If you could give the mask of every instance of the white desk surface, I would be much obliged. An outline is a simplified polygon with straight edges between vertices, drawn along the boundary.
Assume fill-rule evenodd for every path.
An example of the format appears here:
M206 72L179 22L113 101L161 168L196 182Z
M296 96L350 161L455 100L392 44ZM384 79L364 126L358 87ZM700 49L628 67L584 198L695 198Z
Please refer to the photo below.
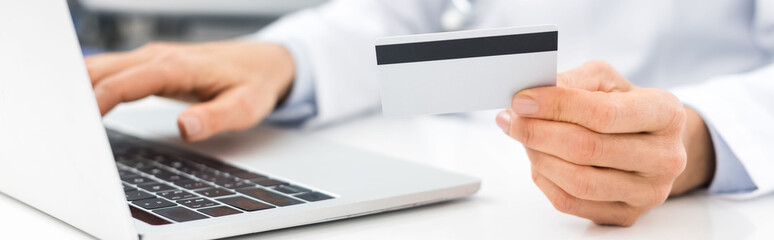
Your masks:
M387 119L374 115L324 129L305 132L311 136L439 167L480 177L483 181L481 191L467 199L418 208L346 220L243 236L238 239L511 239L515 238L538 239L575 239L579 238L612 239L773 239L774 233L774 194L747 201L726 200L700 191L686 196L672 199L647 213L633 226L627 228L598 226L586 220L560 213L555 210L531 180L528 160L520 144L506 137L494 124L494 112L489 112L485 118L474 117L432 116L413 118ZM0 239L90 239L89 235L0 193ZM164 103L154 99L123 106L118 110L151 108Z

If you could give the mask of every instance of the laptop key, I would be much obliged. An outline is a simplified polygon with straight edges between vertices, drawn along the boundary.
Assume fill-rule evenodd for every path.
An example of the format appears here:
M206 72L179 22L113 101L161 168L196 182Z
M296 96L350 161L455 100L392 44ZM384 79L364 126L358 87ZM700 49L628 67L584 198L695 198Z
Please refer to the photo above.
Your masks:
M125 182L134 185L144 184L151 183L158 183L146 177L135 176L137 177L130 177L125 179L121 179Z
M177 203L185 206L191 208L198 208L209 207L214 206L219 204L203 198L194 198L196 199L191 199L181 200L177 201Z
M126 192L133 191L137 190L137 189L128 185L124 183L122 183L124 191Z
M226 173L245 171L241 169L231 165L218 160L203 156L195 153L191 153L186 157L187 159L197 163L202 164L210 168L223 172L228 172Z
M287 194L294 194L307 192L311 191L307 189L299 186L293 185L281 185L276 187L275 186L274 190Z
M168 159L172 159L173 157L165 153L155 151L145 154L144 157L146 158L153 161L158 162L164 161Z
M134 158L130 159L127 159L119 162L130 167L137 168L141 168L148 167L152 166L152 162L148 160L145 159L140 159Z
M248 196L279 206L288 206L303 203L302 201L298 200L276 193L264 189L258 188L245 188L239 189L237 191Z
M220 206L218 207L209 208L203 209L199 209L198 211L206 214L213 217L217 217L236 214L242 213L241 211L228 207L224 206Z
M176 159L168 159L170 160L165 160L157 161L160 163L164 165L168 166L172 168L178 168L182 167L185 162L184 160Z
M209 188L211 189L207 189L196 191L196 193L197 193L204 196L212 198L230 195L236 194L234 192L221 188Z
M219 171L225 172L228 173L232 174L235 173L242 172L246 171L240 168L225 164L222 165L212 166L210 166L210 167Z
M213 187L210 185L202 182L191 180L183 180L185 181L181 181L175 182L175 184L186 189L191 190L206 188Z
M130 208L137 212L154 212L157 219L180 222L243 213L243 211L256 211L303 203L302 199L316 201L332 198L324 194L312 192L308 189L279 180L270 178L258 173L253 173L213 158L183 151L161 151L152 144L146 144L143 140L124 136L119 133L112 133L110 138L116 161L127 199L130 203ZM237 195L236 191L243 193ZM154 177L142 177L150 175ZM255 185L268 187L263 188Z
M243 179L250 179L265 178L266 176L259 174L254 173L245 171L246 172L241 172L231 173L230 175Z
M126 178L131 178L139 176L133 172L125 170L118 170L119 176L122 180Z
M187 177L176 174L169 172L163 172L154 176L156 177L163 180L171 182L175 182L187 180L193 181L192 179Z
M173 220L179 222L183 222L209 218L204 215L188 209L181 207L174 207L170 208L155 210L153 212L165 217Z
M130 154L137 155L141 155L146 154L149 150L140 146L141 145L133 144L132 147L128 148L128 153Z
M152 199L148 199L140 200L132 202L134 204L148 210L162 208L174 206L176 205L175 203L159 198L154 198Z
M146 167L138 169L139 171L144 172L151 175L158 175L164 173L172 173L168 171L158 167L150 166L148 167Z
M253 182L262 186L268 187L273 186L284 185L288 184L288 183L274 179L268 178L263 178L259 179L255 179L251 180Z
M161 225L169 224L173 223L169 221L144 211L134 206L130 205L129 206L131 214L134 218L142 221L151 225Z
M144 199L155 198L153 195L143 191L133 190L135 191L131 191L125 192L125 195L127 199L127 201L133 201L140 200Z
M214 182L217 184L223 187L231 189L236 189L241 188L252 187L256 185L254 184L246 181L236 180L229 180L227 181L220 181Z
M157 193L157 195L173 201L197 197L197 195L191 193L186 191L181 190L178 190L174 191L170 191Z
M231 177L227 177L224 173L222 173L212 170L204 170L202 171L194 174L194 176L207 181L213 182L218 181L222 181L231 179Z
M294 195L297 197L311 202L317 201L320 201L330 199L334 198L333 197L317 192L311 192L302 194L298 195Z
M175 167L176 170L193 175L204 170L206 167L202 165L193 163L186 162L182 162L184 163L179 167Z
M123 175L119 175L120 179L125 182L128 182L133 179L136 178L140 177L139 175L125 174Z
M216 199L221 202L237 208L246 211L255 211L268 209L276 207L270 205L249 199L245 197L239 196L234 197Z
M138 187L150 192L156 192L173 190L176 189L166 184L160 183L150 183L152 184L148 184L138 185Z

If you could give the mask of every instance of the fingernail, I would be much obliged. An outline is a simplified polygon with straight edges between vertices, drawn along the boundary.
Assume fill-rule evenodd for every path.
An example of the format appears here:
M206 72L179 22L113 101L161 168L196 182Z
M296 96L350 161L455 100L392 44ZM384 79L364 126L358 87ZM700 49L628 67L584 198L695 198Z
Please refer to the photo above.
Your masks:
M496 122L498 126L502 129L504 133L509 134L510 125L511 123L510 114L506 111L502 111L497 114L496 118Z
M511 107L516 114L523 115L527 115L536 114L538 111L538 105L536 101L531 98L527 96L519 95L514 98L512 102L512 106Z
M201 124L198 118L193 116L184 116L180 118L185 132L184 134L189 138L193 137L200 133L201 129Z

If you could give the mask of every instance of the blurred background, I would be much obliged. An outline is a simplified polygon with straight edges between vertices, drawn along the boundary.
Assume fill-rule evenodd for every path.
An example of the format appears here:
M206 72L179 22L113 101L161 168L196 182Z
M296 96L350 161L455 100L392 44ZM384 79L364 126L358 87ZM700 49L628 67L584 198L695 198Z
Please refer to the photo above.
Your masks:
M76 29L85 55L89 55L106 51L121 51L133 49L151 41L164 41L197 42L229 39L253 33L285 14L304 8L316 6L328 0L68 0Z

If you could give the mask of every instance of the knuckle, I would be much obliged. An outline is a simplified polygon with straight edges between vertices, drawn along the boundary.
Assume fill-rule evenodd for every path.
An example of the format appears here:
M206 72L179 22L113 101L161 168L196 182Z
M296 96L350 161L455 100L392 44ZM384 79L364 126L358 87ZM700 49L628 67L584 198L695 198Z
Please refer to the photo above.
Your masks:
M655 180L650 182L648 186L640 191L638 197L637 201L633 202L636 206L646 208L650 208L658 205L664 202L670 193L669 181L659 180Z
M593 130L603 131L607 131L612 130L618 120L620 112L620 108L616 102L610 101L601 101L596 105L591 108L591 115L594 116L586 121L592 121L588 124Z
M685 108L680 100L676 96L669 92L654 88L647 89L645 90L651 92L655 96L662 100L662 102L657 110L661 113L666 124L665 130L669 130L677 132L681 131L684 127L687 118L687 114Z
M678 102L677 104L673 104L667 108L665 112L666 116L669 120L668 130L674 130L678 132L684 129L687 117L687 114L683 106Z
M650 200L647 205L649 208L657 206L665 202L669 195L671 189L668 187L660 185L657 185L653 187L653 193Z
M544 162L541 158L540 160L540 154L538 154L536 155L530 156L530 161L534 172L537 173L543 170L544 170Z
M643 193L639 199L636 203L639 207L639 208L648 209L652 208L664 203L670 195L672 186L672 180L661 179L663 180L655 180L651 183L649 191L642 191Z
M685 169L687 165L687 154L682 146L678 146L679 150L673 150L671 155L665 158L663 165L663 170L668 176L675 177L681 174Z
M642 214L643 210L637 208L633 208L628 206L618 205L624 208L617 210L612 210L602 215L595 216L592 220L595 224L602 225L611 225L627 227L632 226L639 218Z
M576 204L574 200L568 196L562 195L558 195L556 196L550 197L550 201L554 207L556 209L560 212L568 214L572 214L575 210L576 206Z
M108 96L114 97L118 95L119 95L120 91L118 83L114 80L112 81L103 81L99 83L96 87L99 91Z
M632 213L628 214L623 214L616 220L615 221L615 225L617 225L625 227L629 227L633 225L639 218L640 214L638 213Z
M157 62L155 63L165 64L181 62L185 60L186 59L184 55L181 51L176 50L166 49L167 50L160 51L153 60Z
M555 96L554 104L551 119L555 119L566 120L573 119L568 114L576 111L572 111L575 102L578 97L579 93L576 91L563 91L562 93Z
M586 165L593 165L595 160L601 155L603 142L600 139L596 137L583 134L574 134L569 137L569 143L568 145L570 153L570 157L574 160L581 164Z
M581 168L576 170L571 179L573 180L567 190L570 194L579 198L586 198L593 195L595 191L595 185L591 182L587 176L586 171L588 170L582 170L585 168Z
M660 151L661 153L656 156L655 161L654 172L659 176L664 176L672 178L678 176L683 172L687 165L687 154L681 142L679 141L671 141L674 143L667 143L667 146L662 147Z
M100 76L101 75L99 70L94 66L90 64L87 64L86 67L87 72L92 81L94 81L96 77Z
M602 60L591 60L593 61L589 61L586 65L588 67L592 70L591 72L598 74L608 72L613 69L612 65L606 61Z
M529 119L519 118L520 125L519 130L517 135L518 137L517 139L524 145L529 147L530 146L534 146L535 142L535 131L536 127L534 121L533 121Z
M168 61L163 64L157 64L149 66L150 70L161 76L161 79L172 82L180 88L189 90L193 89L193 86L189 86L185 84L191 84L190 80L186 78L187 73L193 73L187 69L182 69L176 64L170 64Z
M162 57L152 60L155 62L143 65L143 70L158 76L158 81L163 81L164 88L162 90L161 94L172 94L178 91L184 91L186 92L194 90L194 83L192 79L196 74L195 72L188 69L183 68L184 65L178 64L174 61L163 60L169 57Z
M533 183L537 184L538 183L538 179L539 177L538 173L534 167L534 165L532 171L531 176Z
M576 74L565 72L566 73L561 73L557 75L557 86L576 86Z

